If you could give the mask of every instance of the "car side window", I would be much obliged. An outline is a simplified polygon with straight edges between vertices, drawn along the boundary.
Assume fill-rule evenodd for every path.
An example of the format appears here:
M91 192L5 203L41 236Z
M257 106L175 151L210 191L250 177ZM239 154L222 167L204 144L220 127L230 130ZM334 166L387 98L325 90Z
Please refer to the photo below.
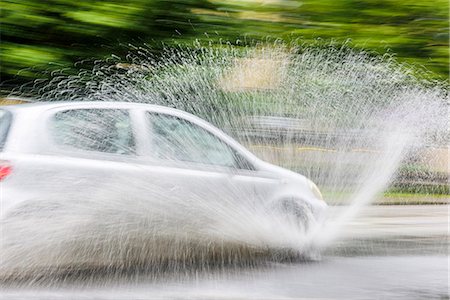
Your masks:
M152 138L152 151L155 157L159 159L173 161L191 162L203 164L236 168L240 167L235 151L220 139L203 128L188 121L174 116L156 113L148 113L147 116L151 124L153 133Z
M57 112L52 120L52 126L51 130L55 143L65 148L116 154L133 154L135 151L135 146L130 117L127 111L116 109L74 109Z

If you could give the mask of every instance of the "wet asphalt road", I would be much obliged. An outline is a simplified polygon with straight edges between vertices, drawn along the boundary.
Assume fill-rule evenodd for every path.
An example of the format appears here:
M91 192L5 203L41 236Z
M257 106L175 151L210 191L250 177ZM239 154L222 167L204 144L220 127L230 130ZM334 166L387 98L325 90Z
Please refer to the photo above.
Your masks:
M3 286L0 292L0 299L174 299L449 299L448 216L448 206L441 205L431 206L375 206L364 209L360 216L346 225L341 238L334 246L326 250L321 260L315 262L279 263L257 268L217 270L209 272L154 276L146 275L105 280L93 277L88 281L49 283L47 285ZM345 207L336 207L332 208L336 214Z

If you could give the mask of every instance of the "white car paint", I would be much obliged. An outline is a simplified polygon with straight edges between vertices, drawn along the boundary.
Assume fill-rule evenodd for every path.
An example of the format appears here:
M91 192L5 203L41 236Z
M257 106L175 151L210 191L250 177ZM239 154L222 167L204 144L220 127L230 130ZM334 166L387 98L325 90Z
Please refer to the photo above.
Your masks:
M256 201L265 201L270 204L285 199L306 202L316 215L320 215L327 206L321 197L316 186L304 176L262 161L225 133L203 120L185 112L170 108L146 104L109 102L49 102L8 106L0 109L12 113L12 122L3 148L0 152L0 164L9 164L13 171L0 182L1 218L6 217L17 208L30 203L50 198L63 201L68 194L73 198L99 194L105 191L114 191L131 196L137 193L145 193L146 185L141 183L148 182L166 191L178 190L181 198L186 192L194 193L200 197L212 197L211 201ZM57 112L78 109L117 109L129 111L136 145L136 153L131 155L78 150L67 150L57 144L50 134L52 120ZM243 169L186 162L157 160L152 157L152 129L144 119L147 112L173 116L189 122L206 130L233 150L251 165L253 169ZM125 184L119 188L120 182ZM139 184L132 183L139 180Z

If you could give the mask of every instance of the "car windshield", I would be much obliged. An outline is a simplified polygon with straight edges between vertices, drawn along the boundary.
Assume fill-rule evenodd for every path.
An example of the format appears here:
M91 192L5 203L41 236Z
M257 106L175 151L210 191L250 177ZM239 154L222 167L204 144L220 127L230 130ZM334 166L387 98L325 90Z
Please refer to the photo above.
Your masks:
M56 143L67 148L108 153L123 154L133 154L135 147L131 124L129 115L127 111L115 109L74 109L56 113L53 119L52 133Z
M153 153L158 159L167 160L189 162L212 165L230 167L238 167L236 159L235 151L218 138L206 130L186 120L176 117L168 115L153 113L149 113L148 116L152 126L153 132L152 141L153 139Z
M5 110L0 110L0 151L2 151L6 142L6 140L10 125L11 121L11 113Z

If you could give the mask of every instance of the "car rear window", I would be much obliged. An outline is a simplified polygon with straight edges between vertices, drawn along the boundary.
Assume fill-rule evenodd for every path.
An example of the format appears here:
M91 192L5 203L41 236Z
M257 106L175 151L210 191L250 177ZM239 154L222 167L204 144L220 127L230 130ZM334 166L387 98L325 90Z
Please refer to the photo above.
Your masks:
M3 151L4 146L6 142L7 137L11 122L12 116L11 118L11 113L5 110L0 110L0 151Z
M127 110L111 109L73 109L56 113L52 121L52 133L55 143L66 149L74 149L107 153L122 154L131 154L135 153L135 145L130 118Z

